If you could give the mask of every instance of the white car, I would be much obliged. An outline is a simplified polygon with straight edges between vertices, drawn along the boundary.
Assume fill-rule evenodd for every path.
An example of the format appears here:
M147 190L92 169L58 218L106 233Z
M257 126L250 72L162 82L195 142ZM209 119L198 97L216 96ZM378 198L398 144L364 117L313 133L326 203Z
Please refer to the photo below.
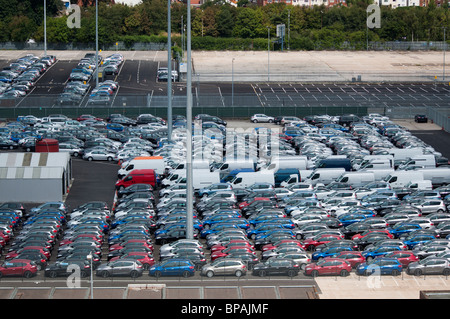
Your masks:
M256 123L273 123L274 121L274 117L268 116L264 114L255 114L250 118L251 122Z

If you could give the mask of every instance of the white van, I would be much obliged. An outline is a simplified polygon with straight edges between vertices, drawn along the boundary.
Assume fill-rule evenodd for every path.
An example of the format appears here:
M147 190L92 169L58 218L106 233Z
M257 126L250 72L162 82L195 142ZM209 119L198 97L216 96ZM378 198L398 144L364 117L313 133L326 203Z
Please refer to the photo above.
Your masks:
M353 187L354 188L361 187L371 182L375 181L375 177L373 173L369 172L361 172L357 171L359 172L347 172L341 175L337 180L337 182L342 183L346 183Z
M391 162L391 166L389 167L393 167L394 159L393 155L366 155L361 162L361 163L353 165L353 169L357 170L361 169L361 167L375 160L388 160Z
M258 172L240 172L232 179L230 183L233 188L241 189L246 188L256 183L269 183L273 185L275 184L274 173L270 171L260 171Z
M392 148L388 150L389 154L393 155L395 161L396 160L407 160L415 156L424 154L424 150L421 148L407 148L403 149L399 148Z
M131 170L136 169L154 169L158 175L163 175L165 168L165 164L164 160L162 156L140 156L142 157L137 157L127 162L123 163L121 167L118 171L118 178L121 179L128 174Z
M422 172L416 171L411 171L413 170L409 171L395 171L388 175L384 180L384 181L388 182L391 186L391 188L402 188L406 186L407 184L417 182L424 180L424 176Z
M443 168L437 167L439 168L427 168L415 170L418 172L422 174L423 175L423 179L431 181L433 186L437 186L450 183L450 168L445 167Z
M436 166L436 160L434 155L430 154L426 154L424 155L420 155L414 156L403 164L399 165L398 169L403 169L411 165L419 165L424 167L425 168L435 168Z
M220 177L219 172L211 172L208 168L207 170L203 169L197 169L193 171L193 181L192 179L194 189L196 190L210 186L212 184L219 183L220 181ZM186 176L182 176L172 184L186 184L187 180L186 181Z
M394 168L387 168L385 169L369 169L359 170L359 172L368 172L373 173L375 177L375 181L380 181L384 180L385 177L395 171Z
M234 170L237 169L249 168L255 170L255 162L251 159L236 159L232 160L226 161L220 165L217 169L221 174L225 175Z
M412 182L408 183L405 187L405 188L417 190L431 190L433 189L432 184L430 180L421 180L423 181Z
M320 168L313 171L312 171L310 175L305 179L305 182L314 185L318 184L322 184L326 185L330 183L335 181L338 178L344 173L345 173L345 169L343 168Z
M388 169L393 167L393 160L385 159L374 159L360 166L359 170L364 170L371 169L375 170L376 169Z

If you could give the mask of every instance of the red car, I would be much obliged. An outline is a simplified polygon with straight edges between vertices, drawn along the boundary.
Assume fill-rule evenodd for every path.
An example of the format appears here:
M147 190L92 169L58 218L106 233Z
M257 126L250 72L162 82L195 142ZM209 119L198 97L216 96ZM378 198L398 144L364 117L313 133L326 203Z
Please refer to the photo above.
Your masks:
M300 247L304 248L303 244L299 240L293 239L285 239L273 244L267 244L262 247L261 251L263 252L268 250L272 250L281 246L286 245L296 245Z
M75 120L82 122L80 121L88 120L103 121L103 119L99 118L96 117L92 115L84 114L85 115L81 115Z
M407 267L409 263L419 261L419 257L413 254L413 252L409 251L394 251L388 253L384 255L384 257L389 258L394 258L398 260L402 265L403 268Z
M352 269L351 264L345 260L337 258L326 258L316 263L312 263L306 266L304 274L309 276L316 277L322 275L338 275L343 277L348 276Z
M351 239L353 240L358 239L364 238L366 236L373 233L386 233L390 239L393 239L394 237L388 230L384 229L369 229L371 230L367 230L359 234L354 235Z
M359 264L366 262L364 256L362 256L361 252L357 251L343 251L332 257L335 258L342 259L347 261L348 262L349 262L352 267L352 268L356 268ZM326 257L325 259L332 258L330 257Z
M232 240L228 243L223 245L219 244L215 245L211 247L211 253L218 251L221 251L229 247L233 246L237 246L246 247L250 248L254 250L255 249L254 247L249 241L245 240L239 240L235 239L237 240Z
M28 250L35 250L43 254L49 259L51 254L49 249L38 246L26 246L16 251L12 251L5 255L5 259L9 259L13 258L17 256L21 253Z
M239 209L243 209L241 208L248 206L253 203L255 202L262 201L268 201L271 199L264 197L254 197L256 198L252 198L249 202L244 202L246 201L239 203Z
M131 252L124 255L111 258L110 261L114 261L120 259L124 259L131 260L129 259L136 260L137 260L142 263L143 266L145 270L148 270L151 266L155 264L155 261L151 253L141 252Z
M150 249L153 251L154 248L153 245L149 244L147 240L142 239L131 239L124 243L116 244L110 246L109 249L110 252L113 251L122 249L127 246L145 246L145 247Z
M341 240L341 236L337 235L327 234L320 234L322 235L315 236L311 238L307 239L305 239L302 243L305 250L314 251L318 246L337 240Z
M15 259L11 260L7 260L0 264L0 277L7 276L22 276L26 278L29 278L37 274L37 265L32 261L24 259Z
M217 258L224 257L230 254L237 252L242 252L251 253L255 255L257 254L251 249L247 247L237 246L231 246L221 251L217 251L211 254L211 259L212 261L216 259Z

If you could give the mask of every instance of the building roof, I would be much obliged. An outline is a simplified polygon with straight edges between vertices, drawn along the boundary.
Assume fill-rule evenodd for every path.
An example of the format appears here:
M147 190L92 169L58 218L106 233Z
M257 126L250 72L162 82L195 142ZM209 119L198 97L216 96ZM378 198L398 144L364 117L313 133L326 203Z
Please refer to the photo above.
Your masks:
M3 179L60 179L64 171L63 167L0 167L0 180Z
M47 166L54 167L58 166L65 167L70 160L70 154L67 152L60 152L38 153L24 153L16 152L12 153L9 152L5 153L0 153L0 167L12 168L13 167L43 167Z

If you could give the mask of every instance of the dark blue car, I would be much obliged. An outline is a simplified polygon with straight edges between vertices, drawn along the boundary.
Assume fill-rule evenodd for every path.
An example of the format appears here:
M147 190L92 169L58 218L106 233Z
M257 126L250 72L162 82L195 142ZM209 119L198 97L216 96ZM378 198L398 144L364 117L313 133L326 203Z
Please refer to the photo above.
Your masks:
M314 252L312 255L311 259L316 261L317 260L328 257L330 257L343 251L353 251L353 248L350 246L339 246L335 247L330 247L323 250Z
M366 219L367 217L368 216L362 213L345 213L338 218L344 227L352 224L358 222L360 222Z
M405 223L398 223L393 226L394 227L388 228L388 230L394 237L398 238L402 235L407 234L414 231L422 229L420 225L421 224L403 222Z
M391 258L377 258L368 264L368 262L358 265L355 272L359 275L366 275L366 276L374 274L377 275L391 275L395 276L400 274L402 271L402 265L397 259Z
M404 240L404 242L408 247L408 249L412 249L417 245L426 243L435 239L435 236L428 234L415 234L417 235L412 235L406 238L406 240Z
M383 256L388 253L395 251L401 251L402 249L398 246L382 246L378 247L374 246L374 248L369 250L366 250L361 253L364 258L368 261L369 261L376 258L376 257Z
M193 263L189 260L185 259L178 259L172 258L174 259L168 259L162 262L152 265L149 270L149 276L159 277L164 276L176 276L189 277L195 275L195 267Z

